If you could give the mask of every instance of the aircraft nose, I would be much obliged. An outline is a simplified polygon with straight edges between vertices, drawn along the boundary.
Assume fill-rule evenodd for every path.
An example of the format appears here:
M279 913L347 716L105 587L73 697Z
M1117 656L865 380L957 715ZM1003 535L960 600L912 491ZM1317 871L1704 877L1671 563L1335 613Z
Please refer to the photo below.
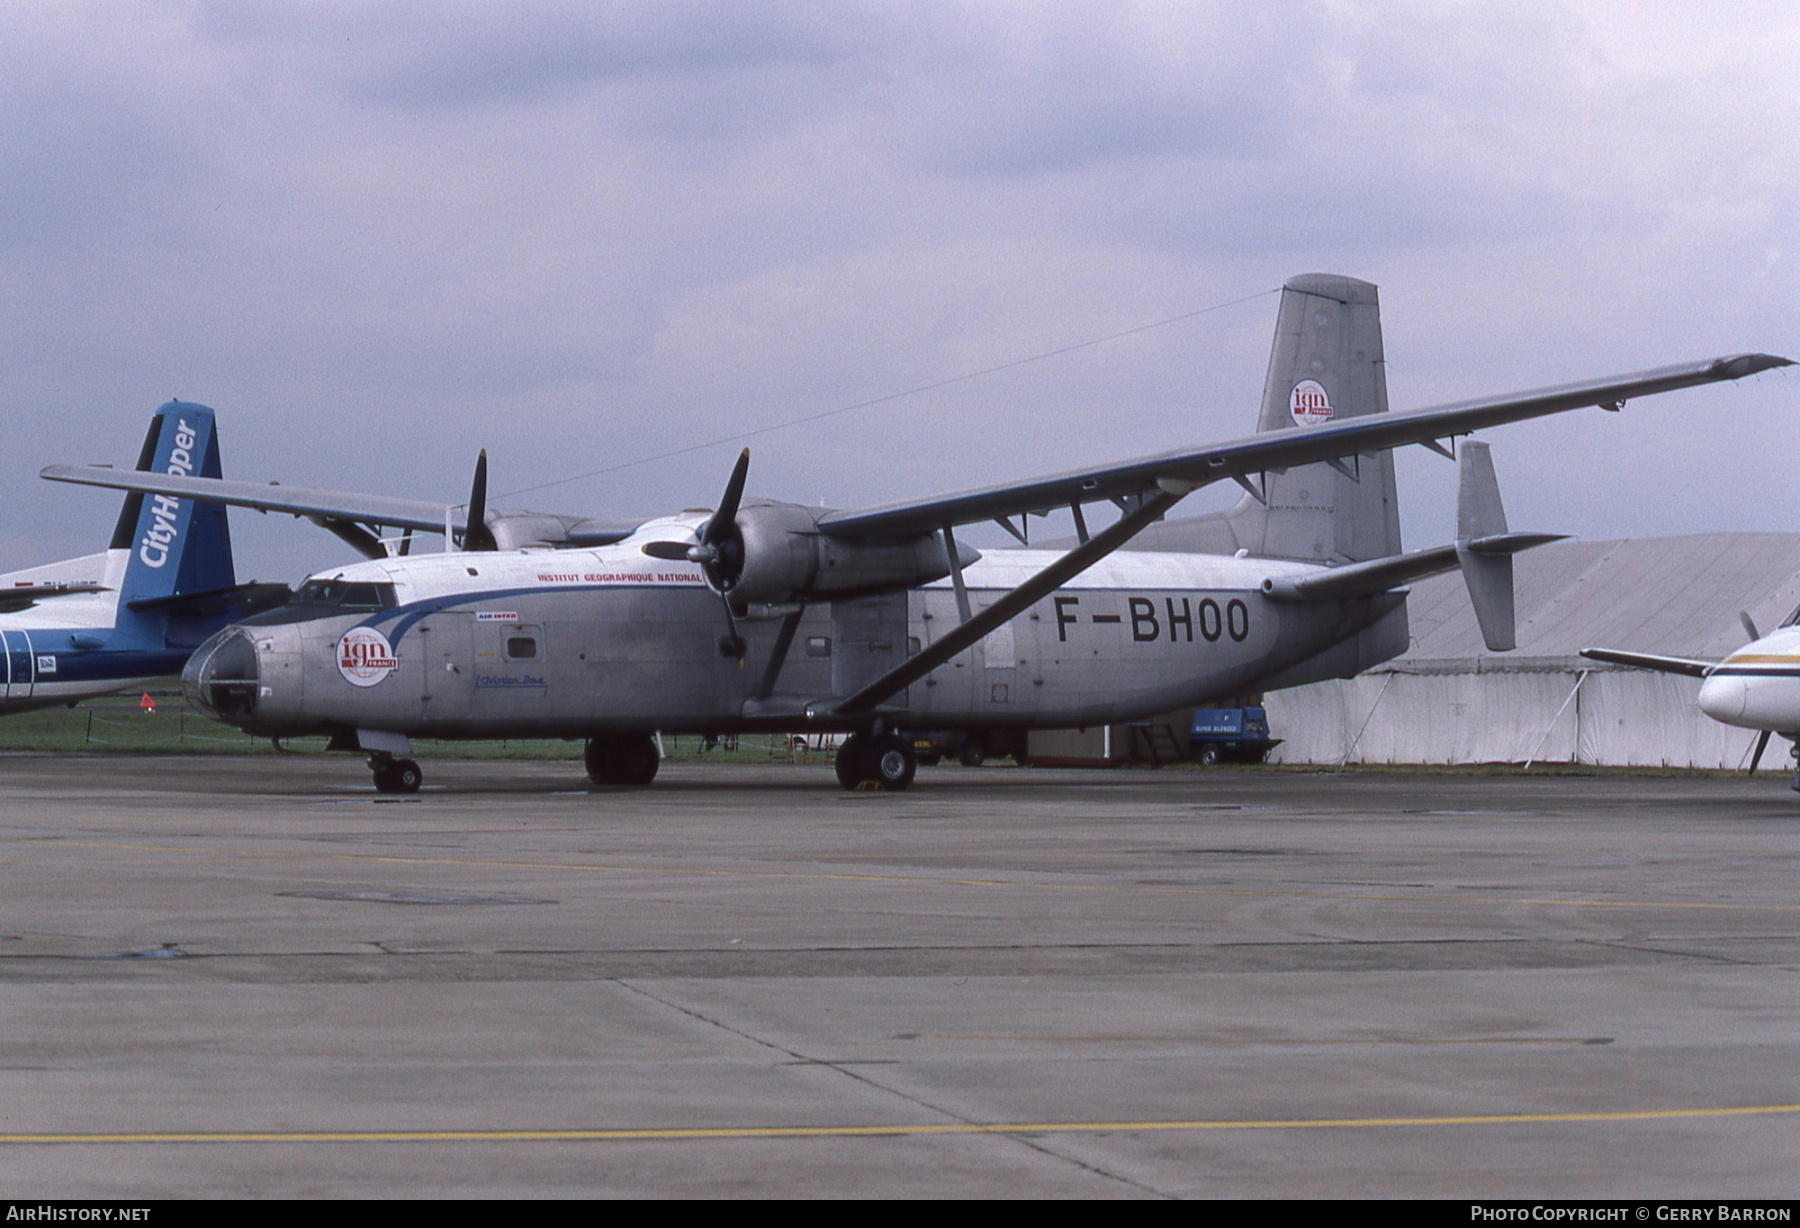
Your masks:
M1699 707L1709 716L1723 723L1734 724L1742 718L1746 707L1748 690L1746 679L1740 676L1715 676L1706 679L1701 686L1698 697Z
M259 673L256 646L248 632L232 627L216 635L195 652L183 674L183 689L190 703L211 717L233 725L249 720L254 715L258 693Z

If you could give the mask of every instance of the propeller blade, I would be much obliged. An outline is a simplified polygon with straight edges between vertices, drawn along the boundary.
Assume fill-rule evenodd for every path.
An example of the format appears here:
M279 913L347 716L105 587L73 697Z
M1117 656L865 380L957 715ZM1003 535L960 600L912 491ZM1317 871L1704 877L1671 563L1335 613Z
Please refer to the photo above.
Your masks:
M487 486L487 452L482 448L478 457L468 505L468 524L463 537L463 551L494 551L498 549L497 541L485 522Z
M1747 611L1739 611L1740 622L1747 634L1750 641L1755 641L1762 638L1753 620Z
M729 635L720 641L720 648L723 655L736 660L740 669L744 667L747 654L747 643L738 632L736 620L728 597L723 601Z
M689 542L669 541L655 541L642 544L641 550L645 555L666 561L685 562L689 561L689 551L694 548Z
M715 545L735 530L735 519L741 500L747 477L750 453L746 447L741 453L735 465L719 507L708 522L702 540L703 545Z
M1748 770L1749 774L1754 774L1757 770L1762 756L1767 746L1773 730L1764 730L1759 734Z

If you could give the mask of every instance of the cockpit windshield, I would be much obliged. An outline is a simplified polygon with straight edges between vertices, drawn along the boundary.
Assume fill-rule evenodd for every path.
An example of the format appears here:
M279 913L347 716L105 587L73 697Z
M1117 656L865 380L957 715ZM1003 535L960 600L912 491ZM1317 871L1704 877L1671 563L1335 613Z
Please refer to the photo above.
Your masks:
M244 625L269 625L288 624L335 616L371 613L395 607L399 604L394 583L351 581L339 577L327 579L311 579L304 583L288 602L279 607L243 620Z
M290 604L298 605L335 607L345 612L362 611L374 611L391 608L397 604L394 585L390 583L351 582L338 578L309 580L296 592Z

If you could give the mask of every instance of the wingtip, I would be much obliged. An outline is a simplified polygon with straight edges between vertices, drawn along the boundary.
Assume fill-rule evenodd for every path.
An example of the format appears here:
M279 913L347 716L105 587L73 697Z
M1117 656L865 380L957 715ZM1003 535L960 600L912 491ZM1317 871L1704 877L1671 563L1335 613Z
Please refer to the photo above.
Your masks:
M1713 372L1723 379L1735 380L1764 371L1795 365L1795 361L1783 356L1761 353L1748 353L1717 359L1713 365Z

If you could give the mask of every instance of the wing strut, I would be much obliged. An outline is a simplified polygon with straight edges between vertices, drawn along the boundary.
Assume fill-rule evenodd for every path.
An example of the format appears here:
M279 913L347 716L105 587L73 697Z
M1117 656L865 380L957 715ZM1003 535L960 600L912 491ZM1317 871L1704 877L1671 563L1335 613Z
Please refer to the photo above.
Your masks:
M990 632L1129 541L1137 533L1160 518L1185 495L1185 491L1158 490L1145 496L1135 509L1113 525L1072 550L919 653L839 703L834 711L846 715L870 710L987 636Z
M967 592L961 563L958 554L952 526L947 523L942 528L943 541L950 567L960 622L967 623L971 617L971 607Z
M773 693L801 620L803 610L796 609L784 617L778 631L777 638L759 684L753 698L758 701L767 700Z
M1260 503L1267 506L1267 498L1265 493L1266 483L1266 475L1262 475L1261 485L1251 482L1247 475L1236 474L1232 477L1246 492Z

